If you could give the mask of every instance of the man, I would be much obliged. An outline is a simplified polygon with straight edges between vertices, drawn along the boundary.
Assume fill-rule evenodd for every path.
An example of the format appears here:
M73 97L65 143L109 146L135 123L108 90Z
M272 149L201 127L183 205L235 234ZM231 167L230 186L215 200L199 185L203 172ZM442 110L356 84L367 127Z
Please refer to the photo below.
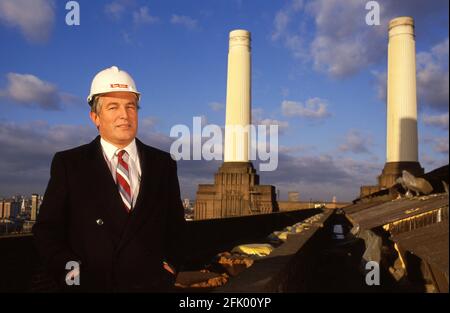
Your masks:
M51 175L37 221L33 229L36 245L45 266L57 281L60 286L69 291L102 291L148 292L171 291L181 263L185 223L178 182L176 163L169 154L144 144L136 138L140 94L129 74L114 66L98 73L93 79L88 102L91 107L90 118L99 131L99 136L89 144L55 154L51 167Z

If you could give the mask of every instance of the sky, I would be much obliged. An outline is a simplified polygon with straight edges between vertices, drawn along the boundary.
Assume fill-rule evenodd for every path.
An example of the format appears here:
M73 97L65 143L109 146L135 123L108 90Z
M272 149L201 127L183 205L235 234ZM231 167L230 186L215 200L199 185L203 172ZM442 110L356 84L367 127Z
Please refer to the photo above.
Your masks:
M55 152L88 143L96 137L97 131L89 118L86 100L93 76L100 70L115 65L132 75L142 95L140 104L138 137L145 143L167 151L175 138L169 137L171 128L180 123L192 128L193 116L201 116L204 122L224 126L225 117L228 35L232 29L246 29L252 33L252 118L254 123L280 126L278 170L270 172L259 172L261 184L273 184L279 190L280 200L286 199L289 191L298 191L302 200L330 201L334 195L338 201L349 201L358 197L360 185L374 185L385 163L387 39L387 26L390 19L406 15L415 18L418 104L419 160L426 172L448 163L449 87L449 21L447 0L380 0L380 25L366 25L366 0L277 1L273 0L166 0L154 1L132 0L78 0L80 11L80 24L69 26L66 22L66 0L0 0L0 198L19 194L44 193L49 177L50 162ZM182 198L194 199L198 184L211 183L221 161L181 161L177 164Z

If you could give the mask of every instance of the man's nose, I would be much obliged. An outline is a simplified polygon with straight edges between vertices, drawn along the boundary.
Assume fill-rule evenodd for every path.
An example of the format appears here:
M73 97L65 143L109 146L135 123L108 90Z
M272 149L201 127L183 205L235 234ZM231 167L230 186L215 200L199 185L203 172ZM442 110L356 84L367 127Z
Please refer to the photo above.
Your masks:
M127 119L128 117L128 112L126 108L126 106L119 106L119 117L122 118Z

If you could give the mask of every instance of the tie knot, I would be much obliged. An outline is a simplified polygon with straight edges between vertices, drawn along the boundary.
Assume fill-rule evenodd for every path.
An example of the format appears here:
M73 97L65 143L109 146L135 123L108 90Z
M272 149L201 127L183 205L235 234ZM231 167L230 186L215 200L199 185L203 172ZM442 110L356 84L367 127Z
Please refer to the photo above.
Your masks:
M127 154L126 150L120 150L118 153L118 155L119 159L123 159L124 155L126 158Z

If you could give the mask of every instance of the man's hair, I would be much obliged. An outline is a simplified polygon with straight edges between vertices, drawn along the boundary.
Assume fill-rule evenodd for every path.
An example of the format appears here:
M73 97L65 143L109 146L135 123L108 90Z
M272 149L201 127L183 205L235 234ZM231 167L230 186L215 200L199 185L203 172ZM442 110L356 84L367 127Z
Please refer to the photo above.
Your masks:
M92 103L91 108L91 112L93 112L97 114L98 115L101 109L101 104L100 100L101 96L95 96L91 103ZM136 109L138 110L140 109L139 102L137 101L136 105Z
M95 96L93 100L92 99L91 112L92 112L96 113L98 115L101 108L100 98L102 98L99 96Z

